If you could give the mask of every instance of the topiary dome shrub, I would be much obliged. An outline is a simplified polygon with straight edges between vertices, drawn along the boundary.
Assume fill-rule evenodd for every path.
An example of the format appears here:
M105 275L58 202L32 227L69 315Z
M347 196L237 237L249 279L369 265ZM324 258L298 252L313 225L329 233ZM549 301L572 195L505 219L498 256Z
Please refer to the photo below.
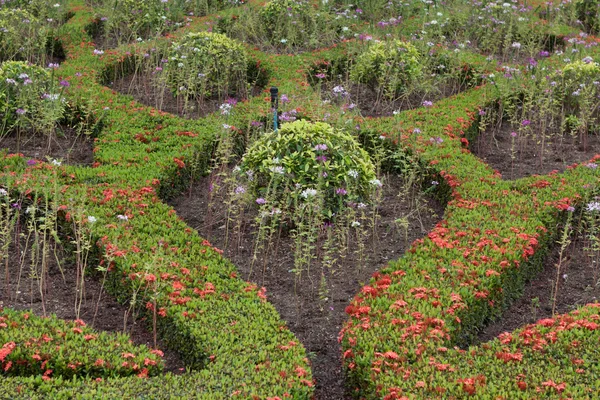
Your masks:
M196 32L185 35L182 40L173 44L170 50L167 66L167 83L175 95L183 95L189 98L201 98L213 96L223 98L230 94L245 97L246 92L247 56L242 44L222 34L206 32Z
M368 154L350 134L336 129L325 123L300 120L290 123L284 124L279 131L265 134L251 146L243 158L238 173L248 181L248 185L259 200L259 204L264 200L289 208L295 199L302 201L323 201L323 214L327 217L332 217L340 208L349 203L368 203L374 189L381 185L376 178L375 168Z
M375 90L382 90L386 96L392 98L407 88L410 82L418 79L423 75L421 57L416 47L409 43L398 40L384 42L376 42L370 45L368 49L358 56L356 62L352 67L350 74L350 79L357 83L363 83L368 85Z

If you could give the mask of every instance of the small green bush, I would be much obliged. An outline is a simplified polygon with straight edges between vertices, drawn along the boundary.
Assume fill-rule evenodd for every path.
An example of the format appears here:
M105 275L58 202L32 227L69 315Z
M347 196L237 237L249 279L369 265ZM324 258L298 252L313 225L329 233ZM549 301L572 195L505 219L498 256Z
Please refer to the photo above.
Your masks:
M10 128L17 124L21 127L26 128L42 129L52 126L62 118L64 111L64 102L61 95L54 86L51 74L41 67L18 61L8 61L0 64L0 127Z
M189 98L202 98L212 96L223 98L230 94L234 94L240 97L245 97L248 64L246 52L240 43L222 34L206 32L188 33L181 41L172 44L166 70L168 84L174 95L183 95Z
M272 0L264 5L258 13L253 9L242 10L238 17L220 19L217 28L220 31L245 42L253 43L265 50L292 51L314 49L328 46L343 38L352 37L352 31L350 27L342 26L344 19L337 19L330 13L325 10L318 10L306 0Z
M18 9L0 8L0 62L17 58L23 59L34 54L44 54L46 45L46 31L38 19L28 11L23 9Z
M241 161L239 174L248 178L248 183L256 196L274 199L276 203L290 206L294 197L310 201L316 198L324 199L325 203L324 213L330 217L345 202L368 202L374 187L380 185L376 177L375 169L368 154L351 135L321 122L312 123L304 120L299 120L291 123L284 124L279 131L267 133L253 144Z
M404 90L413 81L421 77L423 73L421 63L421 57L418 51L412 44L398 40L394 40L387 42L375 42L364 52L358 56L356 63L352 67L350 75L351 80L358 83L365 83L374 89L383 90L387 97L393 97Z

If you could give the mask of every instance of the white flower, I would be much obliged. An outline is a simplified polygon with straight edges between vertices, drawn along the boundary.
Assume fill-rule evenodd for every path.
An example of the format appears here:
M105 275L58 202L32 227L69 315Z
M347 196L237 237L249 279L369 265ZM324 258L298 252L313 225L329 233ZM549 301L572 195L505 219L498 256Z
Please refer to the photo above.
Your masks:
M128 221L128 217L125 215L117 215L117 218L124 221Z
M89 223L95 223L97 220L97 218L93 216L88 216L88 218L87 219Z
M361 225L360 222L356 221L353 221L351 224L351 226L355 228L360 226Z
M94 49L93 52L94 55L100 55L104 54L104 51L102 50Z
M52 6L56 8L60 7L60 4L59 3L56 3Z
M348 170L348 175L353 178L357 179L359 175L358 171L354 170L350 170L349 172Z
M274 166L269 168L271 172L278 174L284 174L284 169L283 167L278 165L279 166Z
M383 186L380 180L378 179L373 179L369 181L370 184L378 187L382 187Z
M231 127L231 126L227 124L224 124L222 125L224 129L230 129Z
M314 197L315 196L317 192L316 189L312 189L310 188L305 190L301 193L301 194L302 197L306 198L310 197Z
M7 190L3 188L0 188L0 195L5 196L9 195L8 194Z
M600 202L591 202L587 204L587 211L592 212L596 211L600 211Z
M281 39L280 42L284 44L287 43L287 39Z
M61 164L61 162L59 160L55 159L53 159L51 163L53 164L51 165L60 166Z

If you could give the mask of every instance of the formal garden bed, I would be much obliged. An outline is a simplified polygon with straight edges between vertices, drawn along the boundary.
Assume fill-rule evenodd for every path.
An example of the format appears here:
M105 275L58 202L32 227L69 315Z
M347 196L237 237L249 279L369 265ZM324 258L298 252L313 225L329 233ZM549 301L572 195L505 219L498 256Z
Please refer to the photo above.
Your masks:
M514 398L593 398L599 357L591 350L599 338L597 283L600 163L597 122L599 66L595 16L579 4L545 5L545 9L517 3L471 5L404 3L346 5L277 0L264 4L159 1L87 4L75 0L66 4L5 2L1 10L28 10L20 24L1 26L0 107L2 146L0 185L0 239L5 290L0 318L2 379L0 396L31 398L78 397L319 398L459 398L464 396ZM37 43L21 32L30 22L45 26ZM54 43L59 43L65 59L46 58ZM129 336L120 335L135 314L136 327ZM269 97L270 86L279 88L279 96ZM54 344L63 352L47 351Z

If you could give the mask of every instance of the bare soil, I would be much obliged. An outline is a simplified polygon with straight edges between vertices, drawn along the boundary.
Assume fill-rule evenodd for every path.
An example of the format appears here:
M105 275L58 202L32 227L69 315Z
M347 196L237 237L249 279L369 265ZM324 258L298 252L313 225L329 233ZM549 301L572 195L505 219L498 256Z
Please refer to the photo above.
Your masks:
M231 233L226 244L226 223L227 207L221 199L209 199L211 178L206 177L193 184L189 193L172 201L172 205L181 217L214 245L225 250L224 255L237 266L241 278L265 287L268 299L276 308L291 330L302 342L309 355L316 384L315 399L326 400L351 398L345 391L340 347L337 339L343 323L347 318L345 307L368 281L371 275L392 260L400 257L412 241L423 236L440 220L444 210L442 205L430 198L416 197L419 190L411 188L411 196L403 197L397 196L403 191L401 177L391 177L384 182L384 196L378 211L381 218L377 221L376 236L370 235L366 241L366 260L359 261L354 253L357 244L351 243L347 254L333 268L325 267L318 261L299 276L290 271L294 268L294 243L292 238L283 231L276 243L259 253L253 265L255 238L251 223L254 216L249 210L244 216L239 236ZM406 231L396 220L401 217L407 217L408 224ZM325 234L322 229L320 242Z
M122 305L104 290L101 274L97 273L92 276L88 273L97 266L88 264L83 287L83 299L77 316L75 303L78 295L77 284L78 280L75 263L72 252L68 255L60 245L55 246L50 241L46 267L42 275L42 262L31 263L31 252L32 244L22 238L10 244L8 262L0 267L0 287L2 291L0 306L20 310L30 310L38 316L55 314L58 318L68 320L81 319L88 325L100 331L128 333L133 343L154 348L154 337L144 318L134 316L140 310L133 310L127 305ZM156 346L164 352L165 372L182 373L186 368L177 353L165 348L159 338ZM13 234L15 238L21 233L26 233L24 223L17 225ZM40 276L44 276L44 281L41 285ZM44 292L43 302L41 292ZM56 260L61 260L60 265Z
M153 83L152 77L144 74L130 74L113 80L108 86L117 92L124 94L133 96L135 100L142 104L153 107L159 110L190 119L197 119L218 111L224 100L216 97L211 97L199 100L192 99L186 103L182 96L174 96L168 87L159 87ZM262 88L256 86L251 89L251 95L255 96L261 93ZM243 100L246 98L233 96L239 101Z
M79 134L75 129L67 127L63 127L58 129L56 133L50 137L42 134L29 132L22 132L20 136L13 132L0 138L0 148L8 149L8 153L21 153L27 158L45 161L47 157L50 158L60 160L66 164L75 165L90 165L94 162L93 151L93 140L89 135L83 134Z
M586 304L597 302L600 297L600 252L587 250L591 245L580 233L572 237L570 245L564 249L561 260L560 244L556 244L545 258L542 271L531 281L526 285L523 296L509 307L500 319L485 327L478 335L478 342L489 341L504 332L509 332L540 319L553 317L553 309L555 314L564 314Z
M390 116L396 113L417 108L423 106L423 101L429 101L434 102L460 93L468 89L468 84L455 80L449 80L435 85L430 91L416 90L405 93L395 98L391 99L385 97L381 91L375 90L364 84L353 83L347 80L337 80L333 81L325 82L321 85L321 93L323 100L335 102L346 107L353 104L358 108L363 116L368 117L375 117ZM346 89L348 96L340 96L335 94L334 89L337 85Z
M585 147L581 137L565 136L554 135L545 139L543 143L541 137L512 136L511 132L518 132L518 128L503 120L499 125L492 126L484 132L478 136L477 140L471 143L471 151L495 169L499 171L505 179L512 180L534 175L545 175L554 170L562 172L570 165L590 160L595 155L600 153L600 135L594 134L588 134Z

